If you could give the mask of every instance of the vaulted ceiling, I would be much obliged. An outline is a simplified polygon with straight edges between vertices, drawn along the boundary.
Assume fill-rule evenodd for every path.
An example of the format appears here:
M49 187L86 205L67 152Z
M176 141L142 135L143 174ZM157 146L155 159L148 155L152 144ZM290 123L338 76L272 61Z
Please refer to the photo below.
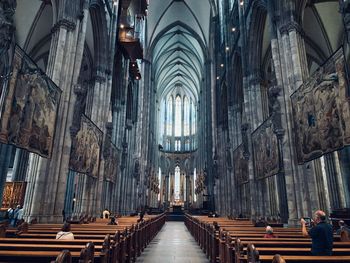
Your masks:
M216 12L214 1L210 0L200 0L200 5L198 0L150 0L148 21L147 26L147 42L152 63L154 82L156 86L159 97L165 96L175 87L181 87L192 97L197 100L202 79L205 60L205 56L209 40L210 22L212 14Z

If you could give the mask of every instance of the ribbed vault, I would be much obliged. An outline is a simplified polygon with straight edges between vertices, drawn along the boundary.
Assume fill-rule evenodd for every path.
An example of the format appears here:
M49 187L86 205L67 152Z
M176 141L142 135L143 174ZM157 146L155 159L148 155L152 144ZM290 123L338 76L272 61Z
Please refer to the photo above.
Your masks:
M215 10L210 1L206 0L199 5L197 0L166 0L164 1L152 1L149 6L148 37L149 54L151 58L152 64L153 77L157 94L160 99L166 96L175 88L181 87L187 95L197 102L203 76L203 71L205 59L205 54L208 41L210 26L210 16Z
M206 0L202 0L199 5L197 0L165 0L161 1L150 1L147 34L147 41L148 45L147 56L152 63L152 77L158 100L162 103L162 111L159 116L160 130L160 142L162 142L163 134L167 134L164 144L168 141L173 141L169 132L165 132L163 123L171 117L166 118L164 102L169 103L169 97L174 99L180 94L183 104L186 97L188 98L192 112L191 119L194 118L194 112L200 99L199 95L203 87L203 83L209 39L210 25L210 18L216 11L214 1ZM183 146L189 138L182 129L182 137L181 142ZM194 135L195 128L192 128L191 135ZM178 136L179 133L173 132L173 136ZM183 113L182 117L184 121L186 113ZM182 145L180 151L184 150ZM174 149L172 145L169 149ZM180 137L176 137L176 141Z

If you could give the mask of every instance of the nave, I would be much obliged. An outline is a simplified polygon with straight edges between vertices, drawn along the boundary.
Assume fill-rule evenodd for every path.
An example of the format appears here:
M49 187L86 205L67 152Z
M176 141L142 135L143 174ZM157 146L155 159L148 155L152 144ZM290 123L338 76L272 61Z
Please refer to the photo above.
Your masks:
M169 221L165 223L162 229L148 246L143 252L139 258L138 257L136 263L152 263L156 262L179 263L209 263L209 261L187 229L183 222L177 222Z
M260 219L288 227L288 231L300 232L301 218L312 218L316 210L323 210L336 231L341 220L350 226L350 0L17 0L0 0L0 235L20 243L5 239L6 257L22 257L34 253L48 261L54 259L60 251L55 237L63 222L71 222L78 239L61 245L71 251L73 259L77 261L88 238L96 241L96 253L89 255L99 261L132 261L149 243L160 226L137 221L135 215L147 214L146 221L152 221L152 216L169 213L216 214L226 223L236 225L227 218L245 218L250 225ZM218 226L204 216L193 236L211 262L222 256L216 246L235 236L236 229L226 237L225 226ZM143 256L145 260L167 245L176 246L178 241L167 234L149 247ZM310 240L299 239L306 243L300 251L258 240L260 246L277 245L271 249L291 257L310 248ZM107 214L127 223L109 229L103 219ZM262 230L249 227L243 230L252 235L262 235ZM231 252L236 239L226 244ZM32 246L33 235L41 246ZM107 234L115 235L106 239L106 246L102 245ZM181 238L189 233L178 231ZM343 253L340 243L336 253ZM173 228L164 227L165 234ZM260 252L269 250L263 246Z

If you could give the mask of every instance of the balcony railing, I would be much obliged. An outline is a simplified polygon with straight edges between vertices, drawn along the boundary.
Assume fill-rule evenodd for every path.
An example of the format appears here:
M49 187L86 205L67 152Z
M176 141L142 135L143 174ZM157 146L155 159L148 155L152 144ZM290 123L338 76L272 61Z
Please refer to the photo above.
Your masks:
M121 25L119 31L119 42L128 58L132 61L134 61L137 59L142 59L143 57L143 48L141 44L140 40L137 36L139 34L135 33L134 28L125 25Z

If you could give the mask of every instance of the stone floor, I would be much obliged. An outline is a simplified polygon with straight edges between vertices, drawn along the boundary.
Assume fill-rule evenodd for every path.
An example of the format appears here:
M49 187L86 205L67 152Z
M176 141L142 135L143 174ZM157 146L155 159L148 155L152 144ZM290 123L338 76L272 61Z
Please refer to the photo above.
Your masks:
M185 226L183 222L166 222L163 228L147 247L142 254L136 261L138 263L204 263L210 263L198 245Z

